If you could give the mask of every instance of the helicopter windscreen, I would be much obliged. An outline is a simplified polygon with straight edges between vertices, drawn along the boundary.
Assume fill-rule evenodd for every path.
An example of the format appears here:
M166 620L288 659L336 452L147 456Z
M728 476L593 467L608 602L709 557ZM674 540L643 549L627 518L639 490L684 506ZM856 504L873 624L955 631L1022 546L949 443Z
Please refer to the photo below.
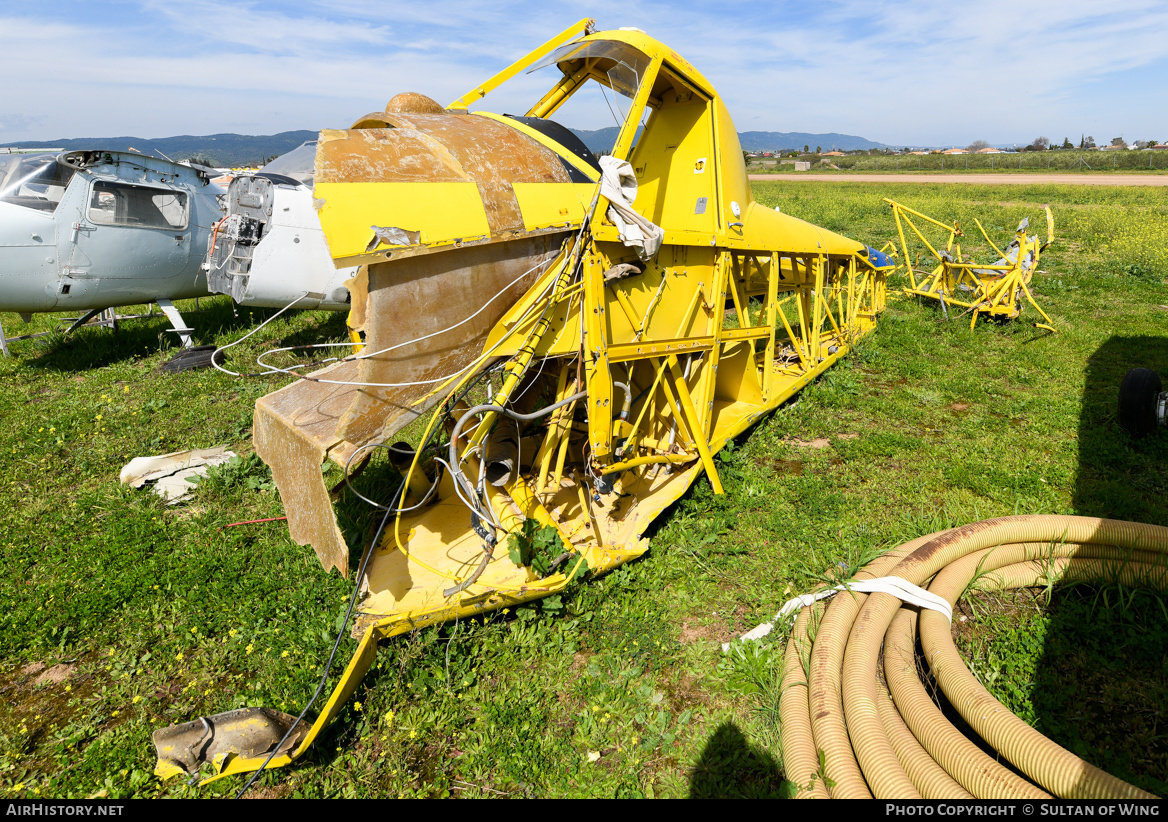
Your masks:
M260 169L259 174L273 174L291 178L310 188L313 186L314 169L317 146L317 141L309 141L294 149L281 155Z
M0 155L0 201L41 211L52 212L60 202L75 169L58 162L56 154L32 154L28 155Z

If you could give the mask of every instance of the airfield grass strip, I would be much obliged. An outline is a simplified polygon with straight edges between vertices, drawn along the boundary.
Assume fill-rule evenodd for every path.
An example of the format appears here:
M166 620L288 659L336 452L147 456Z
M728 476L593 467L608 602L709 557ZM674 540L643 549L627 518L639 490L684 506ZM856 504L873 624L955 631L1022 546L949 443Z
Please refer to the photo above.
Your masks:
M997 241L1007 239L1023 216L1044 232L1041 205L1052 204L1057 236L1034 279L1035 294L1060 330L1051 336L1030 327L1031 308L1011 324L946 322L936 304L894 296L877 330L849 357L718 455L725 497L700 481L659 521L647 557L561 597L480 619L425 630L387 643L353 703L303 761L262 777L252 792L265 796L781 796L790 793L778 752L781 640L724 656L719 645L773 615L782 601L920 534L978 519L1013 513L1072 513L1168 524L1168 435L1133 442L1115 424L1116 391L1127 368L1142 364L1168 374L1168 208L1154 189L898 184L755 184L759 202L879 247L893 235L884 195L943 220L980 221ZM265 466L249 457L253 401L283 383L274 379L234 380L214 370L165 375L159 366L176 352L163 318L13 343L13 357L0 362L0 563L0 794L26 797L224 796L242 784L230 778L203 789L154 779L151 733L161 726L250 704L297 712L312 691L345 606L349 583L322 571L311 551L292 543L282 522L221 526L285 514ZM1010 706L1066 747L1150 791L1164 791L1165 743L1150 712L1164 709L1162 602L1108 589L1057 595L1054 601L978 600L964 615L962 643L978 674ZM242 455L179 506L117 484L118 470L134 456L227 444ZM343 314L305 312L277 320L231 354L238 363L279 345L345 340ZM216 299L180 306L201 343L227 343L271 314ZM371 528L368 509L348 496L339 503L341 524L356 559ZM1121 668L1129 678L1072 705L1074 679ZM397 480L377 461L356 482L365 494L386 496ZM0 316L9 335L53 329L57 317ZM1158 667L1127 664L1159 647ZM1158 690L1160 703L1131 703Z

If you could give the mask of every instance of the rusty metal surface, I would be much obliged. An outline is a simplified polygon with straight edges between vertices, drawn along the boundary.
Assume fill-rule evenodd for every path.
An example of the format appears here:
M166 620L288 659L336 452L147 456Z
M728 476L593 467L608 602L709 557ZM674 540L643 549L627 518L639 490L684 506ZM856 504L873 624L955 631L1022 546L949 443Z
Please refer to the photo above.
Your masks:
M512 188L512 183L571 182L571 176L555 153L507 125L477 115L397 113L384 112L365 116L349 131L323 131L317 157L317 182L390 182L399 181L452 182L473 181L477 185L493 237L524 230L522 216Z
M290 536L299 544L311 544L326 570L335 567L348 576L348 555L319 466L329 457L341 464L360 446L383 442L442 398L441 393L420 404L439 379L467 367L481 351L487 335L505 311L532 286L541 268L555 257L567 235L566 231L528 236L511 183L518 182L570 182L570 176L555 153L505 125L479 116L417 112L434 110L422 95L402 94L391 100L388 112L366 116L350 131L323 131L316 158L316 183L411 182L475 182L495 242L408 256L362 267L348 284L352 295L351 326L366 333L366 349L360 360L334 364L257 401L254 430L256 450L271 468L289 517ZM425 343L394 346L433 334ZM480 311L473 320L441 333ZM319 379L355 384L333 386Z
M488 333L506 311L533 285L543 266L554 258L567 235L560 232L371 265L364 277L368 289L354 289L354 312L363 317L367 352L376 352L447 329L483 309L475 318L443 334L373 357L333 364L257 401L254 428L256 452L269 464L289 517L289 534L299 545L312 544L323 566L348 575L348 550L337 524L320 466L327 457L342 465L357 446L384 442L443 398L442 393L419 405L419 401L437 385L431 381L459 371L480 355ZM317 380L357 383L415 383L394 388L328 384ZM497 294L501 295L484 308L484 303Z

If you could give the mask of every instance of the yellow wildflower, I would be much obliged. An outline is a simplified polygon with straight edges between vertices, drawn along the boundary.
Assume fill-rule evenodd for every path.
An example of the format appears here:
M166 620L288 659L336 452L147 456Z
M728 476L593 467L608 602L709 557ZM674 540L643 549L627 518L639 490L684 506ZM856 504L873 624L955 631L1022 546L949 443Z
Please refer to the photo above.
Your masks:
M175 657L176 661L183 661L184 657L184 654L180 652Z
M254 650L254 646L253 644L249 644L245 649L247 654L251 654Z
M417 734L416 730L411 730L409 736L410 740L416 738Z
M287 658L289 655L289 651L285 650L281 653L281 658Z
M142 701L142 699L143 699L141 695L135 695L132 700L132 704L136 704Z
M361 711L363 706L361 702L359 701L358 701L354 703L354 710L358 712L360 712Z

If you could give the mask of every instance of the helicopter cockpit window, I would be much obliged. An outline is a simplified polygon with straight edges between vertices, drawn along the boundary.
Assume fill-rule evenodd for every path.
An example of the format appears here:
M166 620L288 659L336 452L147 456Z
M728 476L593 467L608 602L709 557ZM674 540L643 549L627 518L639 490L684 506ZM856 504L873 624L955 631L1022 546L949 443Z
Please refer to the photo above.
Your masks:
M185 193L155 188L102 181L97 181L94 185L88 213L89 220L98 225L114 225L171 229L184 229L187 225L187 197Z
M0 201L51 213L59 205L75 169L57 162L57 156L50 154L0 155Z

